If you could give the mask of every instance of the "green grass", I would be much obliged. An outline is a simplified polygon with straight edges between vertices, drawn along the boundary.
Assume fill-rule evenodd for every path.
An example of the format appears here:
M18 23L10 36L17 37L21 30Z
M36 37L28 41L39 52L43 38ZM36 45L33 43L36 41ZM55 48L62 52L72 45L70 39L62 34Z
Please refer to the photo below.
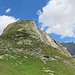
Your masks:
M0 62L0 75L49 75L49 72L47 73L42 70L49 70L53 71L53 74L56 75L74 75L75 73L75 68L74 68L70 65L68 64L66 64L62 61L65 59L63 54L62 57L61 55L62 59L58 59L55 61L47 60L46 64L44 64L42 60L33 56L26 54L23 52L11 52L11 51L8 53L5 51L4 55L5 54L9 54L10 55L15 57L16 58L11 58L10 56L5 59L1 59ZM68 59L69 61L68 57L65 56L67 61ZM2 51L0 51L1 54L0 55L2 55ZM52 57L52 55L47 55L50 56ZM24 58L25 55L27 58ZM61 54L59 53L58 53L59 55Z
M37 74L41 75L41 74L45 75L46 74L42 71L43 69L43 63L40 59L27 55L27 57L23 62L23 59L21 58L17 58L16 61L14 59L2 60L0 62L1 63L3 64L0 64L4 66L1 66L0 71L0 75L1 75L2 72L2 75L17 75L15 74L20 75L28 75L26 74L31 75L39 75ZM21 61L22 61L22 64L20 65L16 65L17 61L18 62Z

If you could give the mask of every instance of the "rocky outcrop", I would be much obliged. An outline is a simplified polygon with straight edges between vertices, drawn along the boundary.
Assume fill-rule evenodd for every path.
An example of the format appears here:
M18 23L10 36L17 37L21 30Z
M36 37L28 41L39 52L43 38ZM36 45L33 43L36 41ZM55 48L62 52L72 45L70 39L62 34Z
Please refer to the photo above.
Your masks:
M4 30L2 35L5 34L6 34L17 31L21 32L21 31L25 30L26 34L27 33L31 35L29 36L37 39L41 41L46 44L58 49L58 51L62 53L63 54L68 55L66 56L71 56L71 54L61 45L53 39L46 33L38 29L35 23L33 23L35 22L30 20L27 20L23 21L19 21L9 24ZM23 42L19 42L16 44L20 44ZM29 41L29 43L30 43L30 42Z

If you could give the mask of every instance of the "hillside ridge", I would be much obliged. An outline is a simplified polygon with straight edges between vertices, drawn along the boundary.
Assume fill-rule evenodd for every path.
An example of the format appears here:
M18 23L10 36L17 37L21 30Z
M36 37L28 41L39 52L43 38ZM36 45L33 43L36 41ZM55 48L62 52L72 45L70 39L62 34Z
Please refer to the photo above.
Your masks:
M75 75L75 60L66 49L52 38L46 33L37 28L37 27L34 21L28 20L22 20L24 21L19 21L9 24L4 30L2 34L1 36L0 34L0 75Z
M17 22L12 23L7 26L6 28L4 29L4 31L3 31L3 35L4 33L8 33L13 31L22 31L22 30L26 30L26 32L27 32L32 35L32 37L34 37L40 39L42 42L44 42L45 44L47 44L53 47L59 49L64 54L68 56L71 56L70 53L65 48L49 36L48 34L38 29L34 21L30 20L17 21ZM34 36L34 35L36 35ZM36 37L35 36L36 36Z

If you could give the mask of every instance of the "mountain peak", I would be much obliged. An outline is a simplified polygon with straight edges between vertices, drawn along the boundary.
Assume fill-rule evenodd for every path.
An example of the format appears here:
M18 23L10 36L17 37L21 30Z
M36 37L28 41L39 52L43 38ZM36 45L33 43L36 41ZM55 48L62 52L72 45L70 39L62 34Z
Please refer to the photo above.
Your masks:
M6 35L7 37L7 33L9 35L10 34L14 34L12 36L15 34L14 39L15 37L16 36L18 36L22 38L26 37L24 36L23 37L21 36L18 35L23 35L24 34L25 36L25 34L30 36L28 38L30 37L40 41L43 42L43 43L55 48L59 50L59 52L65 55L70 56L71 56L69 52L61 45L52 38L46 33L38 29L34 21L30 20L22 20L24 21L19 21L9 24L4 30L2 35ZM17 35L17 33L18 33L18 34ZM11 36L12 35L10 35L10 36ZM21 34L21 33L22 33L22 34Z
M75 59L73 58L72 57L70 53L61 45L52 38L46 33L38 29L35 23L33 23L35 22L30 20L27 20L23 21L19 21L9 24L4 30L2 35L0 35L0 67L1 67L0 71L0 75L12 75L10 74L15 75L25 75L23 74L28 75L50 75L48 74L53 75L75 75Z
M3 33L7 33L12 31L16 31L26 29L30 28L34 27L32 28L37 28L37 27L34 21L30 20L25 20L21 21L18 21L10 24L4 29Z

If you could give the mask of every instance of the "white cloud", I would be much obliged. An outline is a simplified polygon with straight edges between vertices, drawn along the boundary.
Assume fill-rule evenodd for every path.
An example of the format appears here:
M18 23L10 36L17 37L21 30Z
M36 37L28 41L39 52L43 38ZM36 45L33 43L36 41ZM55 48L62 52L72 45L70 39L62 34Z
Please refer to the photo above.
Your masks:
M42 11L41 13L41 10L38 10L37 15L41 15Z
M74 5L75 1L75 0L50 0L46 6L42 8L43 12L40 11L42 10L39 10L41 14L39 16L39 22L42 23L41 29L44 30L45 27L48 27L45 32L49 33L47 34L53 33L59 35L61 35L61 38L68 37L75 37L75 3Z
M0 34L1 34L3 30L7 25L11 23L19 20L20 19L13 18L15 17L10 16L2 15L4 16L0 16Z
M9 7L6 11L6 13L9 13L11 10Z

